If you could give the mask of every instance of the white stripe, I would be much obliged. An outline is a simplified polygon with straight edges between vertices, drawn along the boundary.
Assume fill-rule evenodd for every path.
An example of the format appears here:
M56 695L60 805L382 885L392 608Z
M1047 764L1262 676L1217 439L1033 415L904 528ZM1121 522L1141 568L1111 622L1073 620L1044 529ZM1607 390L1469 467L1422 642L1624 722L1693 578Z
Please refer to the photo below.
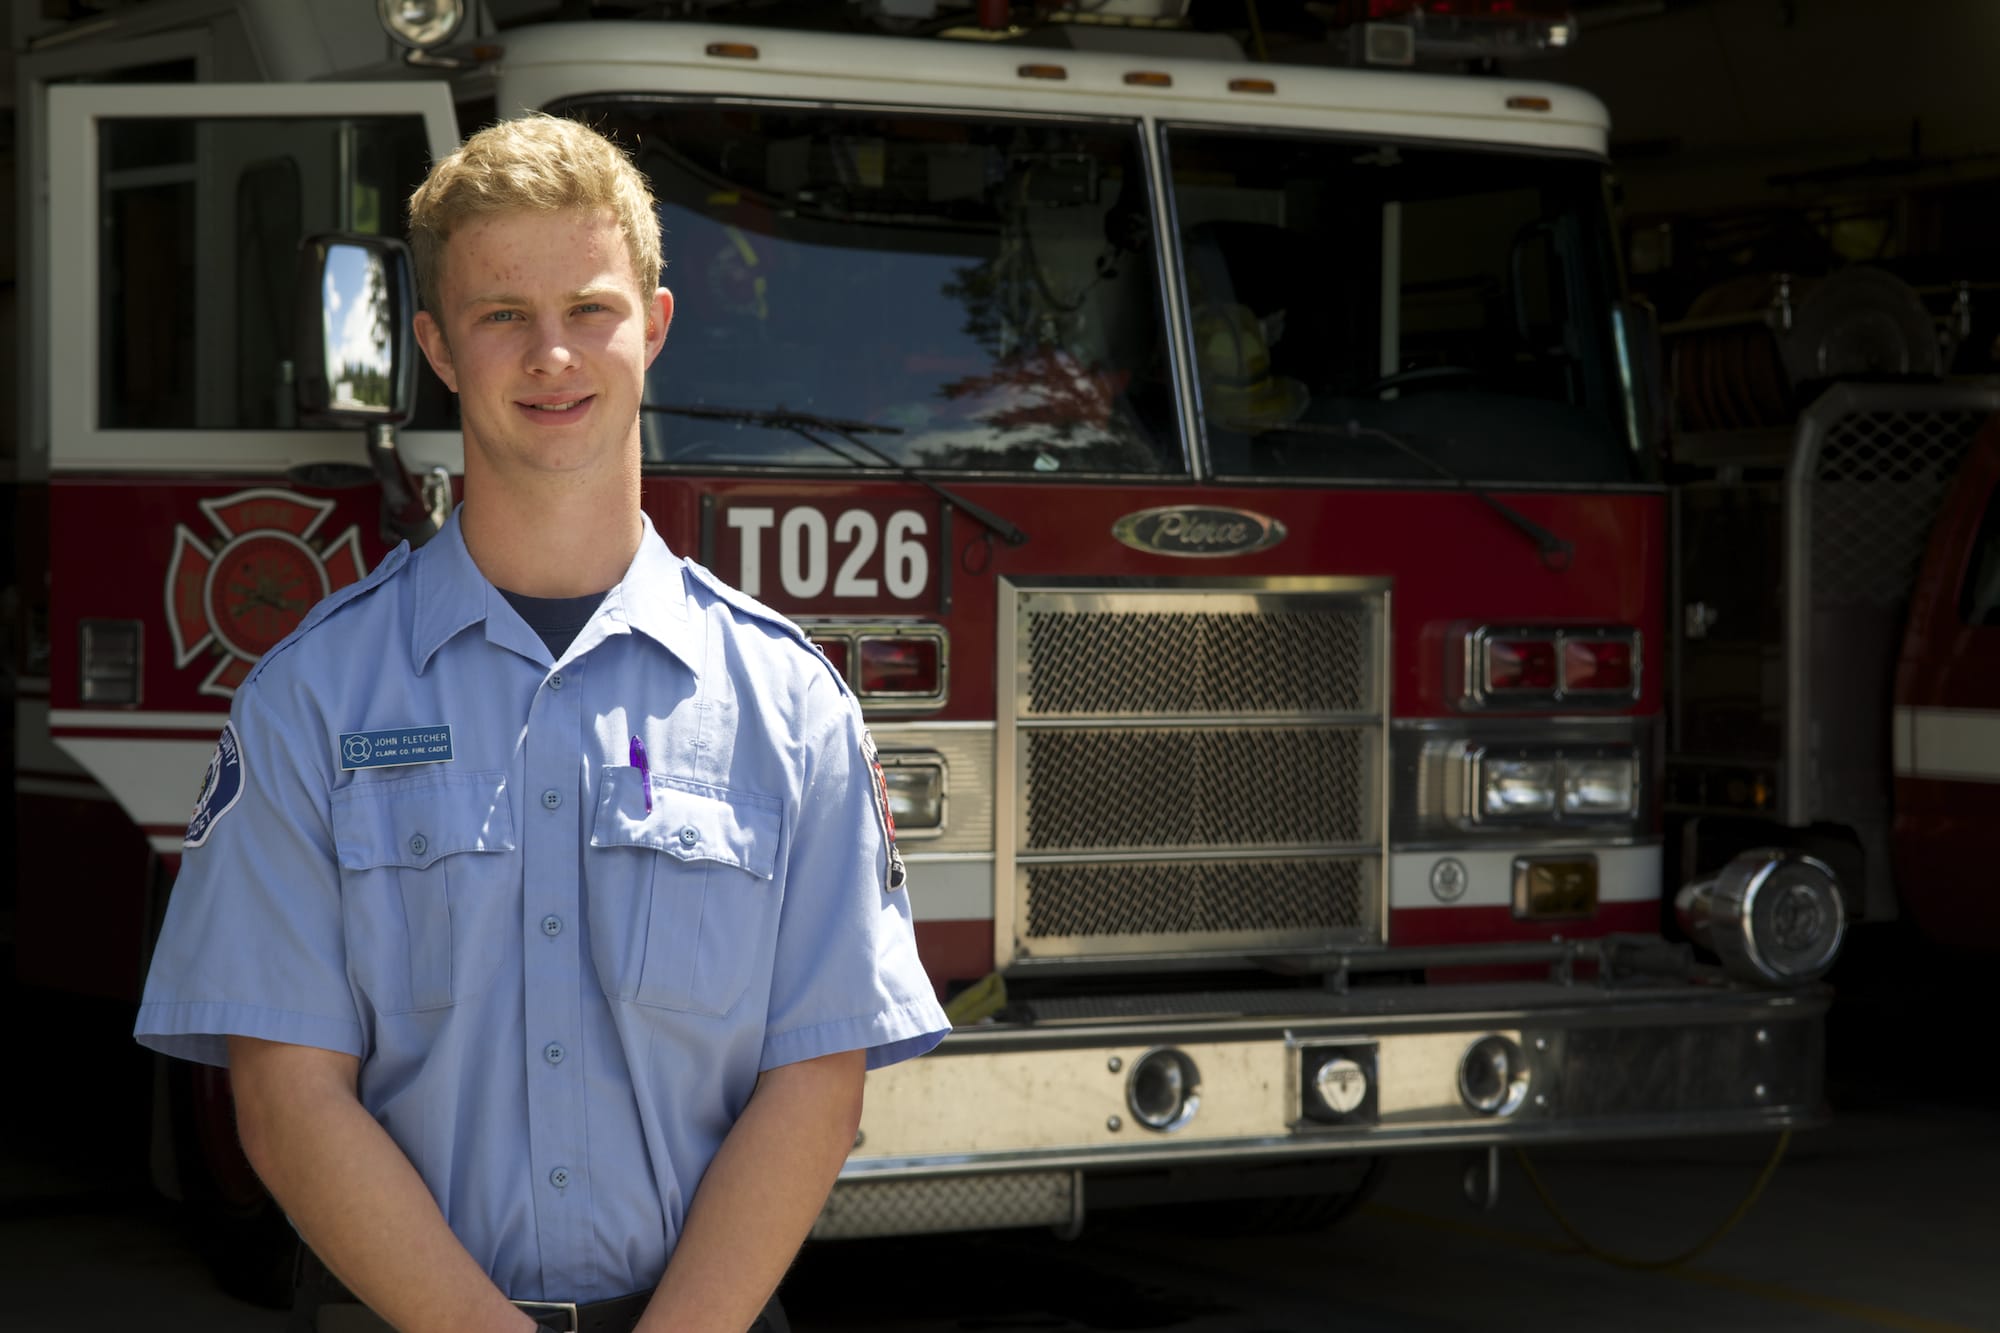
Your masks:
M1661 891L1661 849L1654 844L1632 846L1602 846L1540 850L1533 848L1427 850L1414 852L1393 852L1390 857L1390 898L1392 909L1450 907L1511 907L1513 900L1513 862L1518 855L1594 856L1599 868L1599 903L1657 901ZM1431 883L1434 868L1442 861L1454 860L1463 868L1466 885L1463 895L1447 901L1433 893Z
M922 921L959 920L992 920L994 907L994 887L992 857L984 855L973 858L934 858L912 853L904 843L904 858L908 868L910 900L914 920Z
M15 712L16 736L14 761L17 772L34 772L59 775L73 773L80 779L86 777L69 756L56 747L49 733L49 706L46 698L24 698L17 699Z
M140 731L151 730L194 730L211 731L219 736L222 725L227 719L227 710L203 712L138 712L115 710L64 709L50 711L49 726L70 728L102 728Z
M1894 765L1898 776L1977 781L2000 781L2000 710L1898 707L1894 716Z
M62 738L57 743L100 782L136 823L178 826L186 824L198 796L203 775L215 745L211 741L141 740L134 738ZM246 773L246 781L255 781L257 775Z

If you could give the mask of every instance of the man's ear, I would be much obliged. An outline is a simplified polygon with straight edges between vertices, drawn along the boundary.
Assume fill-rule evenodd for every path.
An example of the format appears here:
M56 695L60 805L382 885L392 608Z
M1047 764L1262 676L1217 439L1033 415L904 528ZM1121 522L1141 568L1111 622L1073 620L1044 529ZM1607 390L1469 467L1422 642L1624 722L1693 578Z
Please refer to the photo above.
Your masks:
M662 286L655 293L647 313L646 338L647 347L646 364L650 366L663 348L668 328L671 322L674 306L672 293Z
M419 310L414 317L413 326L416 337L428 361L439 378L451 392L458 393L458 388L448 342L442 329L427 310Z

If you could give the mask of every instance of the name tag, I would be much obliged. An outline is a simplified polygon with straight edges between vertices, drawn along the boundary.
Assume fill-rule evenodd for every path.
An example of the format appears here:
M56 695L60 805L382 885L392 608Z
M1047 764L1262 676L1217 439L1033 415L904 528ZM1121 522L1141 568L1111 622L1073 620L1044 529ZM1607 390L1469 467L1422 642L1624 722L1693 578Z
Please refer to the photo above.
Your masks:
M337 747L341 770L348 770L451 761L453 757L451 728L447 725L437 725L345 733L339 734Z

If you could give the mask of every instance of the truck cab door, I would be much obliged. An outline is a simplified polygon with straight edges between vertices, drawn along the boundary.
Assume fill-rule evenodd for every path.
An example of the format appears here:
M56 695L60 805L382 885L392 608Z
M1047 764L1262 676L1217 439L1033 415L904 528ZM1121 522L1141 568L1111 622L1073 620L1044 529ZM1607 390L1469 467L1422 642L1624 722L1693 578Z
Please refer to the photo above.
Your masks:
M1894 799L1893 852L1900 905L1930 939L1953 950L1993 952L2000 937L2000 889L1990 859L1993 830L2000 821L2000 416L1978 434L1938 516L1913 595L1898 665L1894 718Z

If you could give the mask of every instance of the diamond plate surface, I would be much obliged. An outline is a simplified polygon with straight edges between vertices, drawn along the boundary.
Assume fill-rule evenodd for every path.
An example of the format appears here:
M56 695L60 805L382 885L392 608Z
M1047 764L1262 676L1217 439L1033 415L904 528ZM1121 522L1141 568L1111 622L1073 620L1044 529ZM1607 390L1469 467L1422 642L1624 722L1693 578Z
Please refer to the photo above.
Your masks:
M1031 610L1027 617L1028 663L1026 715L1034 717L1129 715L1137 716L1366 711L1372 707L1370 620L1364 608L1224 613L1182 608L1148 612Z
M1072 1219L1078 1180L1072 1172L1044 1171L924 1179L840 1182L834 1189L810 1234L815 1240L968 1231L1013 1227L1068 1224Z
M1814 602L1819 605L1901 606L1909 596L1940 504L1986 414L1974 411L1872 411L1850 413L1834 421L1824 432L1811 483L1811 566Z
M1323 846L1367 840L1371 732L1360 729L1243 727L1234 728L1034 730L1025 734L1027 848L1036 852L1221 847Z
M1361 928L1377 863L1369 859L1272 858L1219 861L1161 861L1029 866L1026 877L1026 935L1035 938L1089 937L1111 935L1174 935L1225 932L1318 932Z

